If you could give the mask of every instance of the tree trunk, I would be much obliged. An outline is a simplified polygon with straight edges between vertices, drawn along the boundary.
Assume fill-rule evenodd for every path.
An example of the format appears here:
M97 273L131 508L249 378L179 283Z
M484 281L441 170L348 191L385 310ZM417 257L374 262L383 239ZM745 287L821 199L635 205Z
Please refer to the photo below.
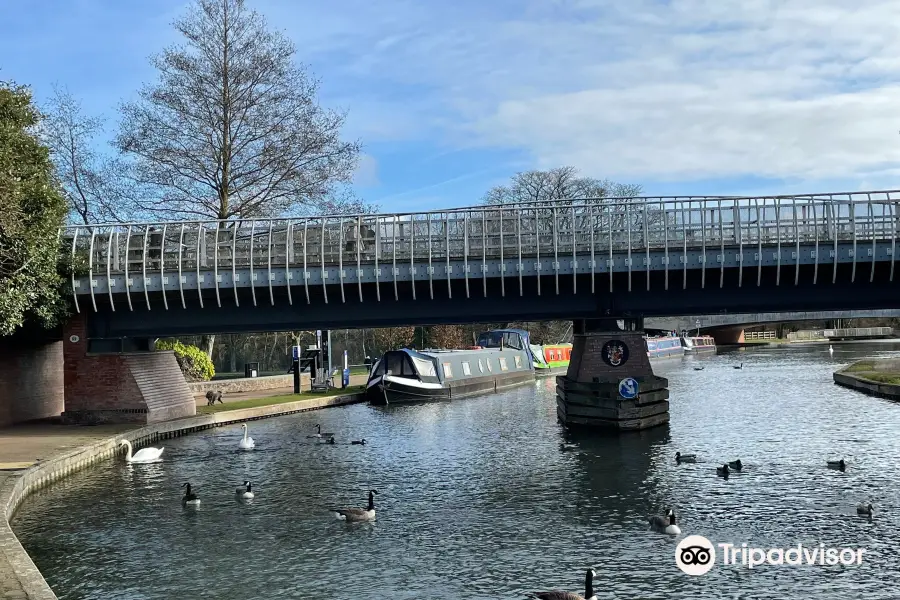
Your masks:
M216 336L214 335L202 335L200 342L200 347L212 360L212 355Z
M229 337L229 344L230 348L229 357L229 372L233 373L237 371L237 357L236 352L235 337L233 333Z

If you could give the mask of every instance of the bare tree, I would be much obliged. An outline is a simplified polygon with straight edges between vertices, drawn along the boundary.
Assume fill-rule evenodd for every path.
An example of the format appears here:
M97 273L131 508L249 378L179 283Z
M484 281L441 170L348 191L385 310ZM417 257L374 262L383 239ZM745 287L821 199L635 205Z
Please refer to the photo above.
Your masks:
M130 177L147 193L135 201L135 212L167 218L196 218L227 219L274 216L307 211L350 210L342 185L351 181L360 149L359 143L342 141L340 134L345 114L322 108L317 102L318 82L293 62L296 46L278 31L271 30L262 16L246 7L244 0L196 0L189 12L173 24L184 39L182 44L169 47L151 60L159 73L158 83L144 86L137 101L124 103L116 146L131 159ZM211 354L215 337L206 335L201 346Z
M567 166L544 171L536 170L517 173L508 185L494 187L485 194L482 203L492 205L503 205L530 202L543 202L553 200L577 199L630 198L638 196L642 190L641 186L636 184L623 184L581 176L575 167Z
M296 46L279 32L269 29L263 16L247 8L243 0L195 0L193 7L173 25L184 38L184 44L167 48L151 61L159 72L159 82L142 88L139 100L123 104L121 128L115 142L121 151L134 159L135 181L155 192L137 207L141 212L169 217L222 219L276 216L302 208L315 207L333 197L338 184L350 182L361 145L340 139L345 114L322 108L317 102L318 82L293 62Z
M115 158L101 155L97 151L97 139L104 131L104 121L101 117L85 115L80 102L65 88L53 86L53 94L44 106L45 119L41 127L42 140L50 148L58 180L69 206L69 221L87 224L122 220L124 211L123 200L126 182L121 177L121 166Z
M461 348L471 343L468 339L467 333L464 327L459 325L441 325L437 326L432 326L427 328L425 338L428 347L438 349L442 348L449 349Z
M371 337L373 341L374 349L378 354L391 350L395 350L411 343L415 334L415 327L398 327L380 328L371 330Z

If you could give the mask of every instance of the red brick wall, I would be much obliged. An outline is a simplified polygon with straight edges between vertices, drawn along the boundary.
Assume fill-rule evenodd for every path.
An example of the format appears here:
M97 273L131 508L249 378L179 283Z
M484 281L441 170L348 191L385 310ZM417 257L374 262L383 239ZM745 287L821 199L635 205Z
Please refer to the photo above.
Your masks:
M738 344L745 343L745 337L744 330L741 326L736 328L718 329L711 331L711 335L712 335L717 344Z
M14 342L0 344L0 426L25 421L59 416L64 408L63 377L63 350L62 343L57 341L36 345L30 345Z
M590 333L574 335L572 352L567 377L573 381L584 382L593 382L596 377L601 382L617 382L626 377L639 377L654 376L647 354L645 343L641 332L590 332ZM619 367L608 365L602 358L602 347L612 339L623 341L628 348L629 354L627 361Z
M87 346L85 317L77 314L64 329L63 353L64 357L65 409L64 420L72 422L133 422L146 423L196 414L196 405L172 352L105 354L87 354Z

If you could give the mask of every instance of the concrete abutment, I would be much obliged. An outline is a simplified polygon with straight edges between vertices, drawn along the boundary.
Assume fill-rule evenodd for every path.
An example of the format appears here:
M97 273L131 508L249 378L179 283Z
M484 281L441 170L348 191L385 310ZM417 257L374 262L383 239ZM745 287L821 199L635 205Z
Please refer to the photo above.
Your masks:
M599 320L576 322L570 365L566 375L557 377L557 418L568 428L588 429L592 428L616 431L637 431L665 424L669 421L668 380L654 375L647 353L640 320ZM637 394L633 397L625 397L619 389L620 381L630 377L638 382Z

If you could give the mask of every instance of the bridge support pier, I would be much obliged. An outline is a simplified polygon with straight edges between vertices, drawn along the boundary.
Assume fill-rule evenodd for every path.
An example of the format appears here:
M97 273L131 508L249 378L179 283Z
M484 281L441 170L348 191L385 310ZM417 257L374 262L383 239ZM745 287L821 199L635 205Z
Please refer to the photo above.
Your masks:
M655 376L649 361L643 336L643 323L639 320L591 320L575 322L573 347L567 375L557 377L557 414L560 421L569 428L594 428L618 431L638 431L669 422L668 381L664 378ZM620 381L631 377L638 382L637 396L631 397L627 390L620 390Z
M74 317L64 329L63 347L65 410L62 414L62 420L67 423L80 424L121 423L147 424L196 414L196 403L172 351L128 351L138 348L150 348L146 343L124 343L109 345L89 343L86 317L82 314Z

